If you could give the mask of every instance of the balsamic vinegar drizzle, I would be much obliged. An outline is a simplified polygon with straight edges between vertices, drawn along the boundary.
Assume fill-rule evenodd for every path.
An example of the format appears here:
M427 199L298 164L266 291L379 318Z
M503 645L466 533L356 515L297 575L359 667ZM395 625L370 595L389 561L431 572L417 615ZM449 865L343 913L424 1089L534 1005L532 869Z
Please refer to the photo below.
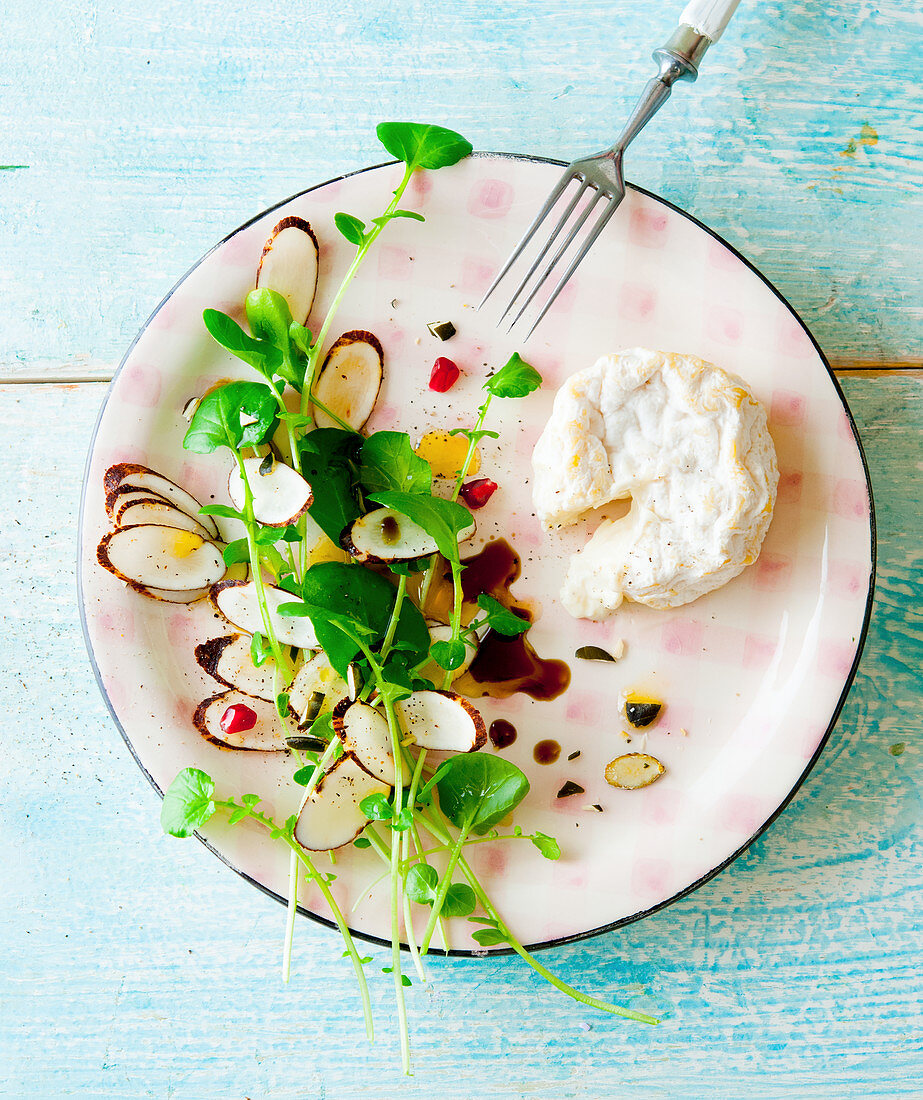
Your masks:
M570 668L561 660L540 658L527 639L527 633L511 638L490 630L480 644L475 658L465 675L455 682L455 690L472 697L485 696L507 698L515 693L522 693L541 701L554 699L564 692L570 683ZM488 594L519 616L531 623L533 619L530 609L515 599L509 588L521 574L521 560L509 543L502 538L488 543L478 555L466 560L461 578L465 603L475 604L479 595Z

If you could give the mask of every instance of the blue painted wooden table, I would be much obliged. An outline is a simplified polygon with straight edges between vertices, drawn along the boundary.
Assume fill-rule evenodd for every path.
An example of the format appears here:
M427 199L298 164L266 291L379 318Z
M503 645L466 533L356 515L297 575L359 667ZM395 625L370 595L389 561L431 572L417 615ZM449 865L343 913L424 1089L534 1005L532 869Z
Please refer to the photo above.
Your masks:
M0 380L8 547L0 562L5 592L0 823L9 853L0 863L0 1095L12 1097L355 1098L418 1097L874 1097L919 1095L923 1086L920 962L921 517L921 302L918 67L923 40L919 3L744 3L693 87L682 87L632 151L627 175L698 215L756 263L802 314L837 369L867 450L879 518L879 575L874 618L855 686L819 764L780 819L729 870L670 909L616 933L549 952L543 959L570 982L623 999L639 996L665 1020L655 1031L596 1015L560 998L514 959L433 961L433 981L410 998L416 1077L400 1079L389 987L373 991L380 1041L366 1050L349 969L329 932L300 921L296 977L284 988L277 973L282 911L198 847L161 836L157 802L107 716L84 657L74 600L75 515L88 436L111 372L144 317L187 266L234 225L305 185L381 159L372 136L377 120L410 116L454 126L480 147L567 157L607 144L651 67L646 54L670 32L680 5L542 0L436 5L410 0L276 5L270 12L227 0L196 4L50 0L5 11L0 87Z

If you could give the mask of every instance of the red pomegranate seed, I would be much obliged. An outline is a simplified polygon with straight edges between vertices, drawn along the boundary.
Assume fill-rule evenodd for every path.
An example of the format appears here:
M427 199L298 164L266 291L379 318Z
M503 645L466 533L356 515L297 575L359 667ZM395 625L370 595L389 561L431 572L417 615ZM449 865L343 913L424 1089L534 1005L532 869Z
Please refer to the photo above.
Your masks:
M435 360L429 383L429 388L437 392L446 392L455 384L460 376L460 371L457 365L451 360L445 357L440 357Z
M470 509L478 509L485 506L498 487L497 483L488 478L480 478L465 483L460 490L460 495Z
M220 728L227 734L232 734L244 732L253 729L257 722L257 713L245 704L234 704L227 708L220 720Z

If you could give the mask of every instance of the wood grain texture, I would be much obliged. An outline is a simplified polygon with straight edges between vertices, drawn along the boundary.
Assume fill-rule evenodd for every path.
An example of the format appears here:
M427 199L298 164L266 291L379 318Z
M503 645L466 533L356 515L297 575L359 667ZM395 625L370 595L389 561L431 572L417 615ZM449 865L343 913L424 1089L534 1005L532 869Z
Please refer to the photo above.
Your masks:
M287 989L278 980L284 911L223 867L200 845L160 835L157 801L104 710L85 657L75 609L75 526L84 451L104 386L0 386L0 433L7 462L0 498L11 536L0 569L8 659L0 665L0 705L6 720L1 767L0 831L10 846L0 874L0 1096L27 1100L55 1097L354 1100L507 1098L604 1100L626 1097L918 1097L923 1030L920 984L920 748L923 732L919 670L923 653L920 499L918 469L923 412L921 379L899 376L846 378L844 386L866 444L879 511L879 583L872 627L857 681L826 750L800 793L763 838L716 879L668 910L622 931L543 954L543 962L582 988L664 1014L656 1030L605 1018L559 997L515 959L432 961L432 983L409 992L416 1077L400 1079L390 985L377 971L387 953L375 948L373 1001L380 1037L372 1050L365 1047L355 989L335 936L302 920L297 927L295 976Z
M37 20L33 4L7 5L0 72L0 164L21 167L0 171L0 369L7 373L64 370L69 378L118 360L143 319L184 270L229 230L281 198L316 182L386 158L374 138L374 124L384 118L416 116L458 127L481 149L532 152L565 159L609 144L653 67L648 54L672 31L681 3L622 0L510 0L500 8L486 0L436 5L422 0L307 2L254 8L231 0L158 0L140 7L120 0L48 0ZM697 85L681 86L628 155L628 177L680 204L712 226L758 265L800 311L828 353L890 363L920 354L923 278L917 247L923 202L918 184L921 99L916 73L921 42L920 5L899 0L873 4L851 0L766 0L742 5L721 42L706 56Z

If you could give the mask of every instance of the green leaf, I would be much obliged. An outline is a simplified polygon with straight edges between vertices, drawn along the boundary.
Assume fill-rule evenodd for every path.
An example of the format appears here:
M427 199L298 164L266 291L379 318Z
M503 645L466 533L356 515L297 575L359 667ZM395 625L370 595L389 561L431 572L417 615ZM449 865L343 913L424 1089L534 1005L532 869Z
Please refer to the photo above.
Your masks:
M472 937L480 946L493 946L509 942L507 936L498 929L488 928L484 928L473 933Z
M218 343L240 359L247 363L265 377L270 378L282 361L282 353L273 343L266 340L249 336L233 318L218 310L206 309L203 313L203 319L207 330Z
M529 791L529 782L521 770L505 758L481 753L468 753L454 756L447 761L448 768L437 784L440 808L445 816L460 830L471 830L481 836L514 809Z
M428 494L432 484L432 472L430 464L415 453L407 433L392 431L381 431L375 433L364 441L361 450L360 478L366 493L391 490Z
M160 817L162 827L165 833L181 838L188 837L211 818L216 808L212 797L215 787L214 780L204 772L195 768L187 768L179 772L165 792Z
M312 333L305 326L293 321L289 327L289 337L293 345L297 348L300 353L306 357L309 355L312 349Z
M359 808L364 815L371 820L382 821L390 821L394 815L393 807L385 795L377 792L364 798L360 801Z
M363 441L361 436L337 428L323 428L308 433L299 443L303 475L312 487L313 501L308 513L331 540L338 545L343 530L362 514L357 490L358 480L359 454Z
M262 443L274 431L277 420L277 402L270 388L262 383L239 381L220 386L208 392L199 402L184 440L183 447L196 453L211 453L220 447L227 447L233 450Z
M279 359L267 376L271 382L274 373L299 392L303 389L306 364L306 358L300 347L293 344L291 332L294 322L286 299L278 292L268 288L258 288L249 292L245 301L245 306L248 322L254 335L275 347L279 353Z
M366 236L366 227L362 220L350 214L340 212L335 214L334 221L337 229L345 239L356 246L360 246L364 243Z
M428 496L391 490L371 494L370 499L377 503L392 508L423 528L435 540L440 553L449 561L459 562L458 533L471 527L472 517L468 510L456 502Z
M402 986L407 987L412 987L412 981L408 975L402 973L401 980Z
M542 384L542 377L536 370L522 359L518 353L514 353L505 365L485 382L483 388L495 397L506 398L521 398L538 389Z
M405 880L404 891L411 901L421 904L432 905L437 895L438 881L438 873L434 867L419 863L413 865L408 872Z
M288 709L290 696L288 692L281 692L276 695L275 703L277 712L280 718L285 719L288 715Z
M491 438L495 439L499 438L500 433L496 431L484 429L456 428L449 431L449 436L461 435L468 439L477 443L484 438Z
M529 629L530 623L502 605L497 599L483 592L478 598L478 606L486 613L485 620L488 626L502 635L512 637L523 633Z
M249 545L246 538L235 540L225 546L222 555L225 564L229 566L241 562L249 562L250 558L249 551Z
M454 883L449 886L440 911L440 915L446 917L458 917L467 916L472 913L476 905L476 896L471 887L463 883Z
M289 525L281 532L281 540L287 543L299 543L303 541L302 535L294 525Z
M425 217L417 212L401 209L396 210L371 219L373 224L383 228L389 221L402 218L415 220L419 222L425 222Z
M426 806L430 804L432 800L432 792L438 783L449 770L449 762L444 762L439 767L435 773L417 793L417 802L422 805Z
M254 667L258 668L262 666L271 655L271 648L267 640L262 633L256 632L251 636L250 650L250 654Z
M556 839L541 832L537 832L528 838L547 860L556 860L560 858L561 853L559 845Z
M228 818L228 823L232 825L237 823L250 815L251 812L248 806L239 806L231 812Z
M356 848L363 849L371 847L371 841L365 837L361 836L353 841L353 846Z
M472 145L458 133L438 126L406 122L386 122L378 125L376 133L379 139L389 153L412 169L421 168L434 170L455 164L472 152Z
M332 723L332 713L328 711L322 714L313 722L308 731L309 735L323 741L329 743L335 736Z
M225 518L237 519L243 521L245 517L243 513L236 509L228 506L220 505L208 505L199 509L199 513L203 515Z
M373 646L384 639L391 617L396 595L394 586L388 579L357 564L326 562L311 567L305 575L302 586L302 597L307 603L320 610L309 614L320 643L334 668L345 678L347 666L358 653L358 647L337 628L336 618L345 619L357 626L357 633L364 632ZM428 651L430 635L421 611L408 599L403 602L394 635L394 644L422 657Z
M381 672L381 683L382 695L387 697L392 703L400 699L407 698L413 693L414 687L410 667L417 663L420 653L396 652L392 649Z
M458 640L452 641L436 641L429 650L434 661L442 668L447 671L452 671L460 667L464 661L466 654L466 648L464 643Z

